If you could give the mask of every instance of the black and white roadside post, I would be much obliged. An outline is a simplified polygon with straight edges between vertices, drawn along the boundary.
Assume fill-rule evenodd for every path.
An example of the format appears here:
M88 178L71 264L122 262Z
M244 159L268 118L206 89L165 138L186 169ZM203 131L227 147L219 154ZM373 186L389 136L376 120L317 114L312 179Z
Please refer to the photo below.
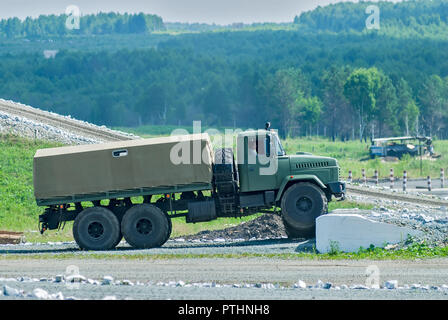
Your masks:
M444 188L445 186L445 179L444 168L442 168L441 167L440 172L441 188Z
M392 167L390 170L390 189L393 189L394 187L394 171Z
M378 170L375 170L374 173L375 185L378 186L379 182Z
M407 172L405 169L403 172L403 192L406 192L407 186Z
M352 172L353 171L349 170L348 179L348 183L352 183Z
M367 183L365 170L363 167L362 172L362 176L363 184L365 187Z
M431 186L431 180L430 176L427 176L427 181L428 191L431 191L432 187Z

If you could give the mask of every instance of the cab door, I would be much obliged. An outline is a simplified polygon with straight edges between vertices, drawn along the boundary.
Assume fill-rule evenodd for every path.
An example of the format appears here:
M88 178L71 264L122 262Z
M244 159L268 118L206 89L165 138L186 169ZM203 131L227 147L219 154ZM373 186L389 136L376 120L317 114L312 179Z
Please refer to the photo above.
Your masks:
M247 153L248 191L272 190L276 189L277 181L278 161L275 149L275 144L270 134L269 133L265 133L252 136L248 136L247 147L244 152Z

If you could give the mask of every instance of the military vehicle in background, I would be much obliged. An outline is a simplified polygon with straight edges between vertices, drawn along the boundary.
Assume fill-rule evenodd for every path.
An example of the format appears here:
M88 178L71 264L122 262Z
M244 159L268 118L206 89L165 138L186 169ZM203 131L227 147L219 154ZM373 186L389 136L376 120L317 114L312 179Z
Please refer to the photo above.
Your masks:
M412 157L418 156L421 154L422 156L426 155L432 157L439 157L434 152L434 150L431 137L409 136L404 137L399 137L385 138L373 139L370 148L370 156L372 159L376 157L392 157L400 159L406 154L410 155Z
M305 154L299 155L286 155L277 132L267 129L241 132L237 137L237 158L229 147L213 150L208 134L198 134L126 141L94 145L74 146L38 150L34 158L34 187L37 204L46 208L45 213L39 216L40 231L60 229L67 221L73 221L73 235L78 245L85 250L111 250L124 238L134 248L151 248L163 245L170 237L172 227L171 218L185 217L187 224L208 221L222 217L240 217L260 212L280 213L289 237L312 237L315 231L315 218L327 212L327 204L334 197L344 199L345 183L339 181L339 167L336 159Z

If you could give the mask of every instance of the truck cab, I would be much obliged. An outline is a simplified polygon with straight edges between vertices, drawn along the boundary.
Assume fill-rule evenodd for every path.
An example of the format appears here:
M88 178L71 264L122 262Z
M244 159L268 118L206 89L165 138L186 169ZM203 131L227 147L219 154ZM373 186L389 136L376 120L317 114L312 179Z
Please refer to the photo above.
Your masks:
M333 197L343 199L345 192L345 184L339 180L339 166L336 159L299 152L293 155L287 155L275 130L264 129L266 130L252 130L239 133L237 137L237 152L235 168L230 170L237 170L237 175L228 175L239 179L233 181L235 193L233 197L239 199L235 209L244 212L252 212L274 207L281 209L281 213L288 235L292 237L309 237L314 235L315 227L315 220L319 215L327 213L327 204ZM226 198L232 196L225 192L221 192L220 184L224 182L219 181L217 185L217 202L219 211L222 195ZM233 150L218 151L219 156L215 157L215 167L226 166L230 165L219 163L223 152L231 153ZM233 153L226 157L233 160ZM231 214L231 210L224 213Z

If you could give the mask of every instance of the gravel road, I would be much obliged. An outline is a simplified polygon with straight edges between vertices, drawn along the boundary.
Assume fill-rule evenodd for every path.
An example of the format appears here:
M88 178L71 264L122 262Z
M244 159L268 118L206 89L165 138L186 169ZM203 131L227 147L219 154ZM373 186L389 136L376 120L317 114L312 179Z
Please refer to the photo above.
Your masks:
M36 289L40 289L55 297L60 292L58 297L84 299L102 299L106 297L120 299L190 299L194 300L207 299L375 299L448 299L448 286L442 284L448 282L448 259L437 259L421 261L330 261L269 259L265 258L213 259L201 259L135 260L113 259L55 259L47 264L48 260L30 259L25 263L21 260L0 260L0 285L9 295L0 295L0 299L37 298ZM366 269L372 265L378 267L380 284L384 285L389 279L397 280L397 287L393 289L373 289L366 286ZM63 275L76 268L83 277L80 283L56 279L58 275Z

